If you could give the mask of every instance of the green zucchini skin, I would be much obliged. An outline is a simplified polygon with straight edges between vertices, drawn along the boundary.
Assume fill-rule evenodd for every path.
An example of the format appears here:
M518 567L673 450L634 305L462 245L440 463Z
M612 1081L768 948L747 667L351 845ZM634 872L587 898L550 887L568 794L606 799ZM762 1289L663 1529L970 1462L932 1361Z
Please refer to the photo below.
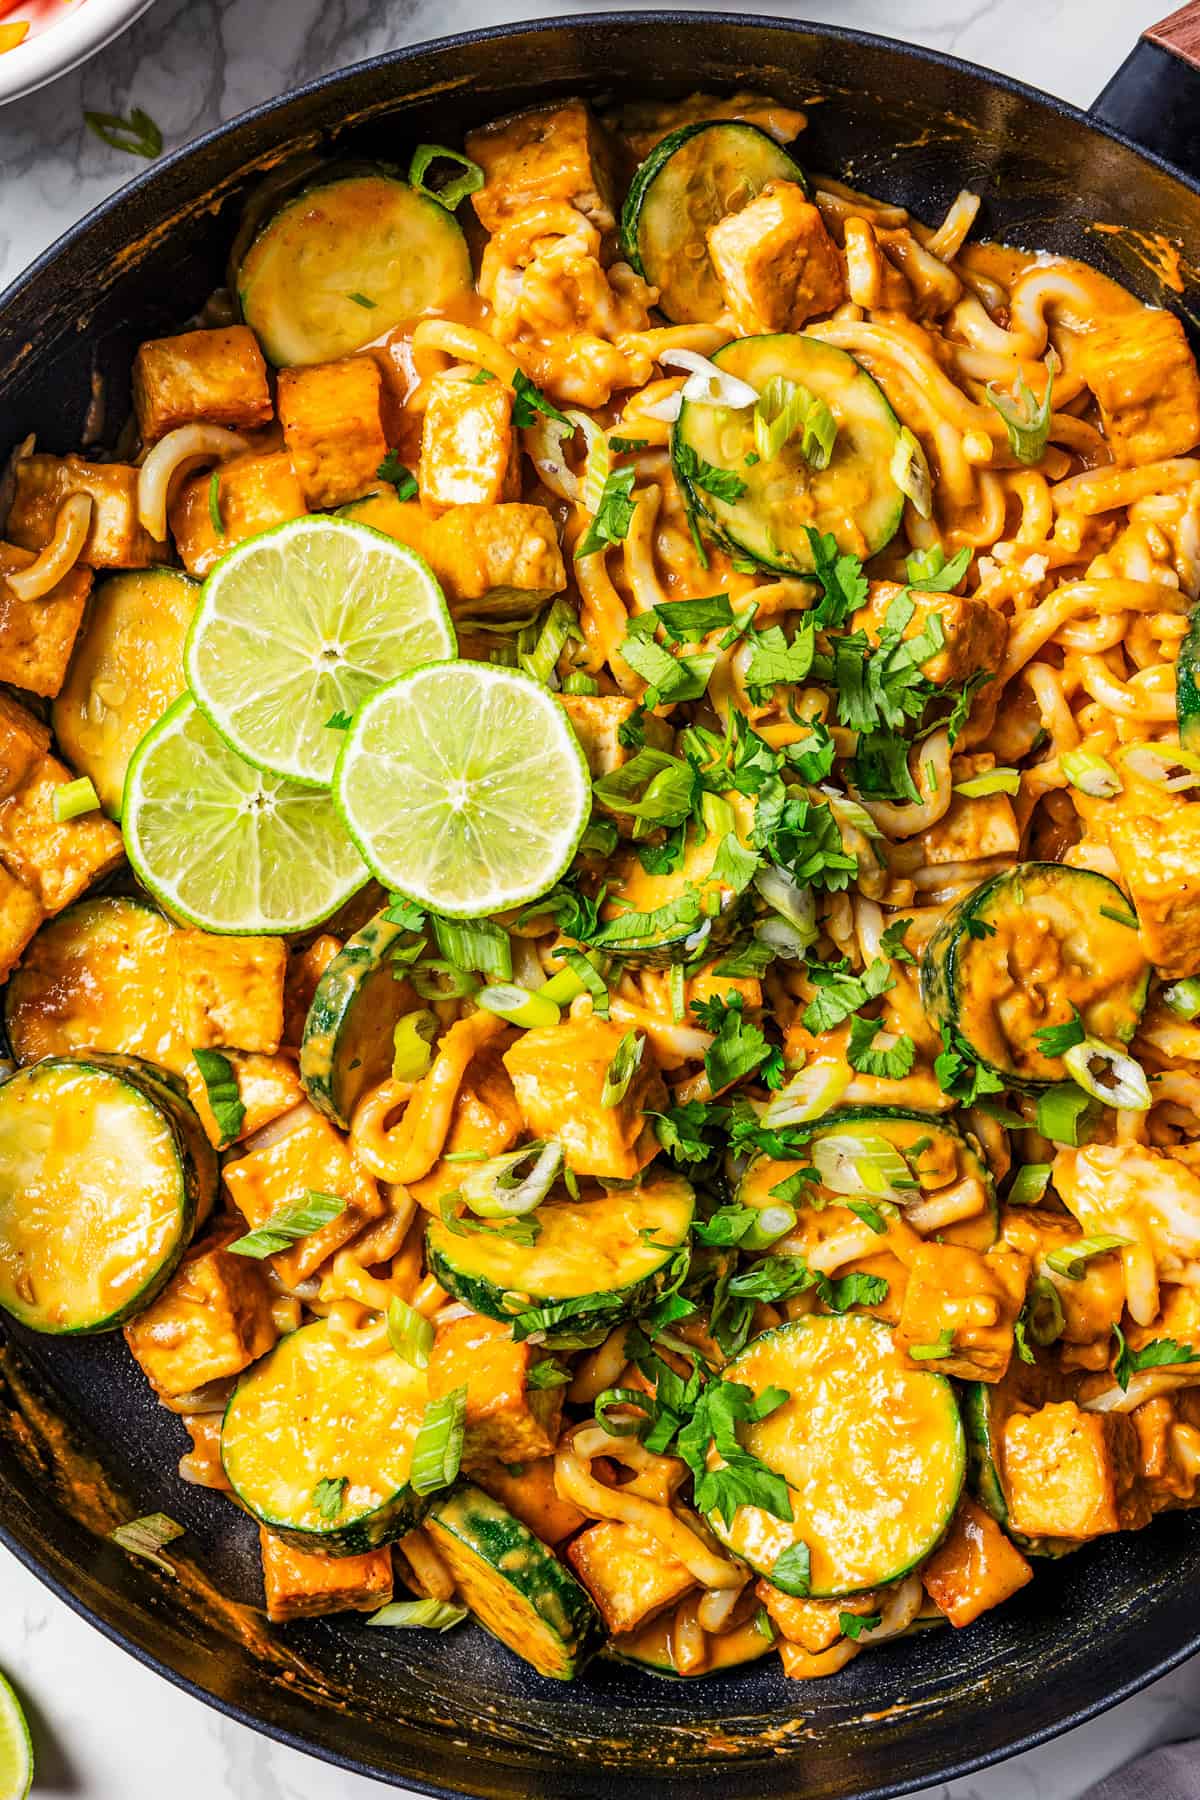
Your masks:
M190 1240L200 1211L211 1209L216 1186L216 1156L198 1160L178 1099L138 1060L83 1056L46 1059L19 1071L0 1087L0 1305L27 1328L47 1335L84 1336L116 1330L150 1305L174 1272ZM158 1241L140 1253L139 1284L116 1306L85 1298L85 1286L99 1259L148 1225L144 1213L127 1210L136 1195L135 1135L138 1129L161 1162L160 1179L171 1188L173 1212L156 1233ZM42 1244L39 1268L37 1235L17 1229L22 1212L37 1198L45 1211L59 1207L78 1224L85 1206L95 1212L98 1174L120 1169L120 1183L105 1199L105 1212L98 1242L94 1221L91 1239L81 1244L72 1236ZM72 1110L87 1103L90 1085L96 1106L103 1104L106 1124L75 1135L75 1176L61 1135ZM31 1128L40 1123L56 1153L52 1164L31 1149ZM43 1297L20 1292L20 1279L41 1282ZM53 1308L44 1296L57 1285L64 1292ZM118 1117L128 1119L128 1132L117 1137ZM102 1225L112 1226L113 1241L106 1245ZM147 1161L143 1192L150 1177Z
M320 976L305 1022L298 1065L301 1082L312 1104L342 1129L348 1129L353 1112L363 1093L390 1074L393 1057L393 1034L396 1023L414 1004L411 987L395 977L390 953L405 930L379 913L349 940Z
M241 1378L225 1409L221 1439L221 1462L236 1497L261 1524L299 1551L334 1556L360 1555L392 1541L421 1522L429 1501L413 1489L408 1479L412 1445L429 1396L424 1371L415 1370L383 1342L377 1355L357 1348L352 1354L324 1319L287 1334ZM312 1499L319 1482L345 1477L347 1499L334 1517L324 1517ZM380 1491L354 1498L361 1486Z
M729 210L718 188L719 178L732 176L744 191L743 205L771 181L788 180L808 191L803 171L770 135L747 121L715 120L691 123L665 136L636 171L622 210L620 230L623 255L638 273L660 290L659 307L672 322L713 322L724 308L721 291L708 257L704 233ZM699 244L702 256L686 255Z
M754 897L752 890L741 894L712 880L712 868L719 851L720 837L715 831L702 838L690 832L679 868L666 874L647 876L635 854L625 855L613 874L613 886L635 910L654 911L681 898L690 885L705 897L716 896L720 902L717 910L692 925L661 929L638 939L623 939L608 952L632 967L667 968L719 950L730 942L753 911Z
M1021 1374L1011 1375L998 1385L973 1382L961 1384L961 1406L967 1446L967 1482L972 1494L1026 1556L1055 1560L1079 1547L1073 1540L1028 1536L1011 1529L1001 1461L1001 1443L1005 1423L1021 1385Z
M1200 603L1192 608L1186 635L1180 647L1176 668L1176 706L1179 740L1182 748L1194 752L1200 749Z
M922 1000L933 1024L948 1031L957 1046L1012 1087L1033 1092L1070 1078L1061 1057L1042 1056L1031 1031L1024 1047L1025 1067L979 1038L980 1020L971 1027L963 1012L980 983L972 977L969 964L983 969L992 958L1006 953L992 947L992 934L1030 909L1030 894L1046 896L1045 904L1072 908L1087 943L1087 970L1111 969L1117 955L1132 952L1121 991L1105 1002L1103 1020L1089 1015L1095 1003L1085 998L1080 1008L1086 1028L1107 1041L1128 1042L1133 1036L1148 994L1150 967L1138 950L1136 931L1105 918L1100 908L1132 917L1131 904L1117 884L1095 871L1045 862L1030 862L990 877L949 909L932 934L921 958L920 981ZM992 1003L982 1022L996 1014ZM985 984L985 995L994 992L993 983ZM1064 1023L1066 1015L1045 1022Z
M570 1682L604 1643L604 1624L591 1596L547 1546L497 1501L470 1483L460 1483L446 1496L435 1500L426 1517L425 1530L450 1568L463 1601L492 1634L546 1677Z

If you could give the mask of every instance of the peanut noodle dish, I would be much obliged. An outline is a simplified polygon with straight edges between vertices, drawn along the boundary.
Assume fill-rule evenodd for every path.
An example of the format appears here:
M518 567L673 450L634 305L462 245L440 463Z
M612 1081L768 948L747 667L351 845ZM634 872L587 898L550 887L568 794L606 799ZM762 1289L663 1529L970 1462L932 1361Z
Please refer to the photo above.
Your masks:
M778 1652L787 1677L819 1678L892 1638L971 1623L1033 1582L1038 1565L1200 1499L1200 378L1181 323L1082 262L987 241L974 192L926 222L805 167L802 114L762 95L703 96L603 115L572 99L415 149L404 167L309 158L278 171L246 210L224 287L179 334L142 342L132 364L133 417L104 456L16 446L0 513L0 933L8 1057L0 1090L0 1300L18 1335L122 1332L161 1405L179 1417L182 1480L228 1494L230 1534L258 1529L270 1621L358 1611L370 1626L451 1630L471 1615L543 1676L569 1681L599 1652L669 1677L711 1674ZM155 1512L111 1534L169 1577L180 1524Z

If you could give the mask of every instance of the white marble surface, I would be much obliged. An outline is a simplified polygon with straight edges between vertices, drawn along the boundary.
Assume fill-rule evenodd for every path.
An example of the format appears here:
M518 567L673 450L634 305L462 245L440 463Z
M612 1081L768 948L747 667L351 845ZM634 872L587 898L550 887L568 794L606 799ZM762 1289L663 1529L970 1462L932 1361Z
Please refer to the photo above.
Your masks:
M0 285L140 165L100 144L83 126L82 108L122 112L139 105L161 124L169 148L295 83L366 55L441 32L567 10L546 0L160 0L136 26L85 69L0 112ZM0 1551L0 1663L28 1701L39 1750L38 1800L222 1800L382 1800L384 1789L272 1744L166 1685L108 1643ZM772 0L776 10L902 36L988 64L1087 105L1145 26L1168 10L1167 0L800 0ZM1057 1742L975 1777L930 1792L921 1800L1076 1800L1091 1782L1151 1744L1200 1731L1200 1658L1119 1708Z

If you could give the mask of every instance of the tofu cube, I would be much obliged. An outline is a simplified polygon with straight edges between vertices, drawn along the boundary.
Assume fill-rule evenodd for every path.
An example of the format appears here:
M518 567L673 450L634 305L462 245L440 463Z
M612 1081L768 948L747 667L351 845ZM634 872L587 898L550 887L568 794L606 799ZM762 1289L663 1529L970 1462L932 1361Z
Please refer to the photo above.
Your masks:
M509 1467L500 1462L481 1462L472 1469L476 1484L501 1503L542 1541L553 1547L563 1542L587 1523L587 1516L570 1501L560 1496L555 1486L553 1457L548 1456Z
M44 909L34 893L0 865L0 981L5 980L34 936L45 915Z
M468 1468L478 1461L518 1462L552 1455L556 1444L562 1408L562 1388L527 1389L528 1375L539 1354L527 1343L515 1343L503 1323L477 1316L453 1320L439 1328L429 1360L428 1375L430 1397L438 1398L465 1384L467 1391L463 1461Z
M54 793L72 779L70 771L53 757L45 754L37 762L23 784L0 804L0 860L14 877L33 894L46 913L58 913L124 859L123 842L119 829L96 810L59 823L54 817Z
M970 1498L963 1496L949 1532L921 1572L927 1592L955 1628L965 1627L985 1612L1005 1601L1033 1579L1033 1568L993 1518Z
M47 546L53 535L57 512L63 500L73 494L88 494L93 502L91 521L79 561L93 568L142 568L166 559L166 545L153 539L137 520L138 468L120 463L92 464L72 454L62 459L38 453L19 462L16 471L16 491L7 527L10 538L18 546L36 552Z
M279 418L293 466L308 506L314 510L341 505L366 493L376 481L388 448L381 418L382 376L373 357L363 354L324 364L281 369L278 380Z
M545 507L514 503L493 506L471 505L452 509L439 520L435 569L452 605L473 613L501 615L528 609L530 602L550 597L566 588L566 573L554 523Z
M63 686L93 580L92 569L79 562L43 598L31 602L18 599L3 577L29 565L34 559L34 552L0 542L0 679L46 697L55 697Z
M283 1042L293 1048L299 1048L308 1011L321 976L342 948L342 940L330 934L323 933L302 949L292 950L289 955L284 985L284 1019Z
M513 390L498 379L480 385L450 374L438 374L432 380L423 424L419 478L422 501L429 506L445 508L471 504L492 505L520 499L519 447L512 423Z
M936 684L959 684L980 671L998 672L1007 642L1008 627L1005 615L983 600L970 596L909 590L915 611L903 631L903 640L910 640L924 631L931 616L939 618L944 639L943 648L920 665L923 674ZM903 589L893 582L871 582L868 603L853 614L852 629L864 630L871 641L877 643L891 605ZM985 696L993 682L982 689Z
M143 443L149 445L176 428L193 422L249 430L271 421L273 411L265 362L253 331L243 324L214 329L198 330L143 342L135 356L132 381L134 404Z
M629 1633L685 1596L696 1584L690 1572L653 1538L620 1521L603 1521L583 1531L567 1548L566 1557L595 1601L611 1634Z
M217 469L217 512L224 530L218 533L213 521L210 497L212 470L185 480L168 508L169 525L181 558L189 574L200 579L237 543L270 527L304 515L307 510L302 489L287 451L251 451L230 458Z
M224 1052L233 1069L245 1115L235 1142L244 1139L301 1103L305 1096L294 1060L285 1054L268 1055L231 1050ZM207 1088L194 1060L190 1059L183 1071L190 1099L212 1144L222 1147L226 1141L219 1130L208 1099Z
M7 798L19 788L50 749L51 732L33 713L6 695L0 693L0 799Z
M836 309L846 298L845 274L840 252L825 227L820 214L796 182L771 181L739 211L725 214L707 233L709 255L739 333L747 335L798 330L809 319Z
M1137 1432L1127 1415L1087 1413L1070 1401L1050 1404L1030 1414L1014 1413L1005 1423L1003 1438L1004 1479L1012 1529L1025 1535L1083 1540L1122 1529L1120 1499L1132 1482L1137 1456Z
M393 1568L390 1548L386 1547L359 1555L332 1557L298 1551L260 1526L260 1535L267 1617L274 1624L350 1610L374 1612L391 1600L393 1593Z
M1040 1208L1006 1208L1002 1216L1002 1239L1007 1246L1028 1257L1037 1274L1055 1287L1063 1312L1062 1344L1083 1345L1110 1341L1113 1326L1121 1323L1126 1293L1124 1269L1120 1257L1109 1255L1090 1258L1083 1264L1081 1280L1074 1280L1056 1273L1045 1260L1056 1250L1068 1249L1084 1235L1074 1217Z
M156 1300L124 1329L128 1347L159 1395L169 1398L188 1393L213 1381L236 1375L273 1347L277 1336L271 1313L271 1293L261 1267L252 1259L231 1254L221 1245L211 1244L190 1251Z
M917 837L926 865L949 863L1006 855L1015 856L1020 848L1020 834L1011 798L1003 793L972 797L954 793L944 818ZM988 755L958 757L953 764L952 781L957 784L995 767L995 757Z
M810 1655L819 1656L833 1648L845 1635L839 1619L842 1612L868 1617L881 1611L886 1595L880 1590L829 1600L798 1597L787 1594L760 1578L754 1590L781 1636L786 1642L799 1646Z
M582 98L515 114L467 135L465 153L484 169L485 185L471 197L477 216L487 232L494 232L512 220L549 203L563 202L583 213L602 234L612 232L616 226L614 156L610 141Z
M1088 333L1080 342L1079 358L1082 376L1096 399L1106 435L1117 463L1141 464L1185 454L1200 441L1200 377L1181 322L1171 313L1149 307L1121 313Z
M342 1197L346 1203L344 1210L319 1229L270 1259L284 1286L292 1287L315 1272L323 1262L386 1209L375 1181L354 1158L346 1140L324 1117L309 1115L290 1133L226 1165L223 1172L231 1197L251 1228L258 1227L288 1206L303 1200L310 1191Z
M1013 1349L1015 1322L1024 1302L1029 1273L1028 1259L1012 1251L981 1252L944 1243L925 1242L911 1260L896 1341L901 1350L938 1344L949 1334L949 1346L943 1355L918 1360L921 1368L966 1380L998 1382L1006 1373Z
M1136 907L1144 953L1164 978L1179 979L1200 970L1200 804L1188 803L1165 809L1158 816L1122 814L1108 824L1108 840L1118 865L1121 882Z
M556 1026L525 1031L503 1055L528 1130L533 1137L558 1137L563 1145L566 1164L575 1174L630 1180L653 1159L658 1143L643 1117L647 1110L663 1111L667 1094L649 1041L644 1041L641 1061L622 1100L613 1107L600 1104L607 1073L625 1034L618 1025L593 1017L567 1019Z
M232 1047L272 1055L278 1050L283 1030L284 981L288 954L284 939L272 937L219 937L199 930L178 930L172 939L179 985L180 1020L184 1039L192 1049Z

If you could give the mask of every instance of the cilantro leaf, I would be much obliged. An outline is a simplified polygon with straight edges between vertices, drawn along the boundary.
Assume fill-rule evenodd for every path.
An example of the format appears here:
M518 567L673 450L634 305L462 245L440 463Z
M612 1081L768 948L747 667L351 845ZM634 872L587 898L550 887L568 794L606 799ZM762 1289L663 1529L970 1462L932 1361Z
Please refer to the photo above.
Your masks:
M514 396L512 412L512 424L517 430L532 426L537 412L573 429L572 422L554 406L523 371L519 370L514 374L512 385Z
M874 1077L893 1080L901 1079L909 1073L915 1061L916 1049L913 1039L906 1035L900 1036L891 1048L878 1050L871 1047L883 1026L883 1021L857 1015L852 1019L847 1051L848 1062L855 1071Z
M963 546L948 562L940 545L934 545L927 552L910 554L906 563L906 572L909 586L918 591L948 593L958 586L970 566L972 552L970 546Z
M860 976L849 973L843 964L809 963L806 973L819 991L805 1009L802 1021L806 1029L816 1034L833 1028L858 1011L870 1000L880 997L897 985L886 960L875 957Z
M575 561L625 540L635 512L635 503L631 497L637 471L631 464L611 471L602 489L599 506L585 534L575 549Z
M850 1306L879 1304L887 1295L890 1287L886 1278L857 1271L834 1281L819 1271L813 1270L802 1256L767 1256L750 1268L734 1276L728 1285L733 1295L769 1303L790 1298L803 1292L814 1291L822 1302L836 1312L843 1312Z
M319 1480L312 1494L310 1503L326 1523L334 1523L340 1515L343 1508L345 1492L349 1484L348 1477L326 1477Z
M748 1386L725 1380L711 1381L703 1390L686 1425L678 1433L676 1448L693 1473L696 1505L701 1512L717 1512L728 1528L739 1505L755 1505L781 1519L792 1520L792 1510L787 1481L743 1448L737 1436L736 1424L757 1422L772 1413L789 1398L783 1390L769 1386L757 1397ZM723 1463L713 1468L708 1467L709 1444L714 1445Z
M759 1027L744 1018L745 995L735 991L726 996L715 996L706 1002L692 1002L692 1008L705 1028L717 1034L705 1054L705 1067L711 1090L715 1094L761 1069L761 1078L770 1086L780 1086L784 1076L782 1052L769 1044Z
M619 647L619 653L628 666L648 682L645 705L651 707L702 698L718 659L718 652L704 652L691 657L676 657L664 646L640 632L631 631Z
M705 1135L706 1131L719 1125L726 1109L709 1107L700 1101L690 1101L659 1114L650 1113L659 1143L674 1160L683 1163L700 1163L706 1161L719 1146Z
M240 1097L240 1090L234 1066L224 1054L210 1049L193 1048L192 1055L204 1084L208 1101L218 1131L218 1147L223 1147L236 1139L244 1124L246 1109Z
M802 1598L811 1592L811 1554L809 1546L800 1539L785 1548L775 1560L768 1578L771 1585L792 1596Z
M918 959L905 943L907 932L914 922L910 917L894 919L881 933L880 946L882 952L892 960L911 965L916 965Z
M776 684L796 684L804 681L811 671L814 657L815 637L811 627L801 626L789 645L781 626L775 624L760 632L752 629L745 634L751 650L743 680L752 700L757 702L768 697Z
M943 1049L934 1062L934 1074L943 1092L967 1108L975 1104L980 1095L1002 1092L1004 1087L1002 1080L973 1059L948 1025L942 1025L941 1030Z
M675 466L679 475L687 484L708 493L718 500L728 503L736 502L746 490L746 482L732 471L722 469L708 462L689 445L681 442L674 449Z
M418 485L416 479L400 460L398 451L390 449L376 470L377 477L393 484L399 501L410 501L418 492Z
M807 736L802 740L786 747L784 753L788 766L796 770L802 780L815 785L823 781L831 772L837 753L836 745L831 733L822 722L813 721Z
M807 525L805 529L813 559L814 573L822 591L822 596L810 615L818 627L836 627L842 624L850 612L864 604L869 594L868 582L859 559L851 554L840 552L835 538L830 534L822 534L812 527Z
M841 1611L838 1616L840 1629L845 1636L857 1643L864 1633L874 1631L882 1622L882 1614L878 1613L864 1615Z
M1048 1058L1059 1057L1066 1051L1086 1041L1087 1033L1077 1008L1072 1007L1072 1019L1062 1024L1038 1028L1034 1033L1040 1053Z
M1113 1327L1118 1344L1118 1354L1114 1367L1114 1376L1121 1390L1126 1391L1133 1375L1145 1369L1186 1364L1200 1359L1200 1351L1170 1338L1152 1339L1139 1349L1130 1349L1120 1326Z
M717 1209L708 1220L695 1220L693 1227L693 1234L697 1242L710 1247L727 1247L739 1244L755 1224L759 1216L758 1208L728 1204Z
M728 594L718 593L710 596L658 604L652 610L672 642L697 642L713 630L734 625L734 617Z

